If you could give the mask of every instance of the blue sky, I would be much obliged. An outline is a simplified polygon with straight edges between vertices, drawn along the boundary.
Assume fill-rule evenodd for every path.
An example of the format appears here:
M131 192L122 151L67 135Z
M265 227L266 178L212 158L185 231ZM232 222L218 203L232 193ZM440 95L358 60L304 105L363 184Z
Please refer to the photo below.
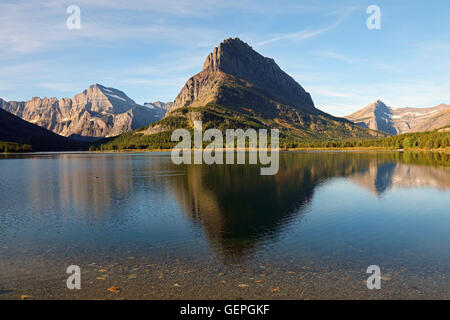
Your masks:
M174 99L188 78L200 71L206 55L226 37L239 37L262 54L275 59L279 66L310 92L317 107L334 115L347 115L379 98L392 107L427 107L450 102L450 4L448 0L418 1L414 0L366 1L347 0L333 1L316 1L183 0L131 1L99 0L51 0L45 1L15 0L2 0L0 4L0 96L8 100L27 100L34 96L72 97L94 83L98 83L123 90L129 97L140 103L157 100L170 101ZM73 4L81 8L81 30L70 30L66 28L67 7ZM381 30L370 30L366 27L367 7L374 4L381 8Z

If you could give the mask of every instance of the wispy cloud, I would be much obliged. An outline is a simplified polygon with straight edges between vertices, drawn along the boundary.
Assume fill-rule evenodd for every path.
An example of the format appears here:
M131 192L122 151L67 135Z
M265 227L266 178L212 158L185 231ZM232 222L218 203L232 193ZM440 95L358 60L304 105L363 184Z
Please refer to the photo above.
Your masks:
M319 29L314 30L308 29L300 30L295 32L279 35L264 41L259 42L255 44L256 47L260 46L264 46L271 43L277 42L283 40L300 41L312 38L328 31L335 29L338 25L337 23L330 26Z
M317 54L322 57L329 58L341 61L343 61L349 64L353 64L354 62L355 61L351 58L345 55L341 54L331 51L322 51Z
M53 91L63 92L68 93L74 93L76 89L73 84L73 83L52 82L47 82L49 83L42 83L40 86L44 88L49 89Z
M300 30L294 32L290 32L276 35L267 40L261 41L254 45L258 47L262 46L283 40L287 40L297 42L316 37L322 34L333 30L337 28L355 9L354 7L348 7L344 12L339 18L336 22L330 25L321 28L315 29L308 28Z
M199 72L206 57L196 54L191 56L190 55L182 57L176 61L171 60L167 60L167 61L149 64L133 66L128 67L121 70L122 73L130 75L145 75L146 77L159 75L163 73L170 74L179 74L188 71L194 71Z
M200 27L178 24L174 16L181 15L190 16L215 8L212 0L195 1L191 0L178 1L144 1L136 0L124 2L118 1L95 0L91 1L79 0L74 2L81 8L81 30L68 30L65 25L68 15L65 10L74 1L13 1L5 0L0 5L0 44L3 49L3 56L8 55L26 54L84 46L113 46L122 40L133 40L142 43L149 43L157 41L164 43L182 43L199 46L217 39L217 35L215 31Z
M374 65L377 69L390 72L395 72L399 71L399 67L392 64L383 62L375 62Z
M322 96L338 98L348 98L353 97L356 95L354 93L350 92L338 91L334 91L327 88L311 86L309 86L310 93L314 95L315 96L321 95Z

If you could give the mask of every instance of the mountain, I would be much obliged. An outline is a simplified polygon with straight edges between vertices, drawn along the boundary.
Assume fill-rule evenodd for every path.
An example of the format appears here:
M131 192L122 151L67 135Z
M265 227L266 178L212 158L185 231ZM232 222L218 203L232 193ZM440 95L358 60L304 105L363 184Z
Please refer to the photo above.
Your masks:
M154 102L144 103L144 106L150 109L156 114L158 115L159 119L163 118L167 111L173 106L173 102L167 102L167 103L159 101Z
M173 106L173 102L166 102L156 101L154 102L148 103L144 103L144 107L145 106L152 108L152 107L161 109L165 111L166 112Z
M78 150L86 149L84 145L80 143L56 134L39 126L35 125L23 120L0 108L0 141L5 142L13 142L32 146L32 151L55 151Z
M72 99L66 98L59 99L53 98L40 98L36 97L26 102L5 101L0 99L0 107L9 112L25 120L43 127L60 135L82 140L92 140L98 138L118 135L146 125L162 118L163 113L137 104L122 91L97 84L94 84L79 94L75 95Z
M345 117L347 119L365 128L369 128L375 130L379 130L391 134L399 134L411 132L419 132L428 131L444 127L450 125L450 105L443 104L429 108L395 108L389 107L380 100L378 100L364 108L352 114Z
M225 40L208 55L200 72L189 79L176 98L173 105L162 120L154 123L145 131L139 130L136 134L152 135L182 127L192 128L192 120L202 120L205 127L213 127L223 130L227 128L277 128L281 131L280 135L281 139L325 139L348 138L367 138L384 135L372 130L365 130L345 119L334 117L316 108L310 94L290 76L279 68L273 59L264 57L252 49L249 45L237 38L233 39L229 38Z
M247 44L237 38L235 39L226 39L207 56L201 72L189 79L175 100L171 112L181 107L200 107L212 102L225 105L243 112L250 108L254 108L264 115L271 116L278 105L290 106L303 111L314 114L324 114L315 107L310 95L292 78L280 69L273 59L264 57L255 51ZM249 96L234 96L239 93L245 93Z

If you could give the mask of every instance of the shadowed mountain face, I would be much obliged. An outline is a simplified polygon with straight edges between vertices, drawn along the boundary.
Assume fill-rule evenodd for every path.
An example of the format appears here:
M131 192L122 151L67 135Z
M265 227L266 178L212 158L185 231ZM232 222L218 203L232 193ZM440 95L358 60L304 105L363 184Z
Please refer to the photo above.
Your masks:
M54 151L77 150L82 150L83 146L75 141L65 138L43 128L23 120L0 108L0 141L11 142L30 145L32 146L33 151Z
M309 93L289 75L280 69L273 59L263 57L239 38L225 40L208 55L200 72L189 79L176 98L173 105L162 120L151 125L147 132L138 132L150 135L183 127L190 128L194 120L200 120L208 127L212 127L222 130L233 128L277 128L282 131L282 135L298 138L367 138L384 135L375 131L362 129L344 118L337 118L327 114L316 108Z
M35 98L26 102L5 101L0 99L0 107L9 112L27 121L40 126L63 136L86 140L110 136L116 136L146 125L163 117L164 113L137 104L124 93L119 90L95 84L72 98L63 98L59 100L55 98Z
M391 134L399 134L411 132L419 132L428 131L444 127L450 125L450 105L446 105L442 104L431 108L395 108L389 107L379 100L352 114L345 117L347 119L365 128L382 131Z

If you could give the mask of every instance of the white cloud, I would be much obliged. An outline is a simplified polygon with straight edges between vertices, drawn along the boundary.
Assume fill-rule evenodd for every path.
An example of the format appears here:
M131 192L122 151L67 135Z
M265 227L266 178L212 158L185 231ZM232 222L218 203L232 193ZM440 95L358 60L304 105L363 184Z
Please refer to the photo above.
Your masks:
M376 68L384 71L393 72L398 72L400 70L397 65L396 67L395 65L383 62L377 62L374 64Z
M67 92L74 93L76 89L73 84L73 83L50 82L48 83L43 83L42 82L41 87L48 89L49 89L60 92Z
M264 41L259 42L255 44L256 47L265 45L282 40L300 41L315 37L325 32L332 30L338 26L338 24L336 24L320 29L313 30L307 29L301 30L294 32L278 35L274 37Z
M315 37L332 30L336 29L345 19L349 15L355 10L355 7L344 8L345 12L341 13L341 10L337 11L341 15L338 20L334 23L328 26L321 28L313 30L309 28L300 30L294 32L290 32L276 35L266 40L256 43L255 46L262 46L283 40L287 40L291 41L298 42Z
M188 54L192 56L184 56L174 61L174 59L167 59L166 61L157 63L142 65L134 66L134 65L124 69L120 72L127 74L134 75L142 75L149 76L165 74L178 74L183 73L187 71L196 72L200 72L205 59L205 55L195 53L193 54Z
M350 98L355 96L355 94L350 92L346 92L334 91L326 88L320 87L309 86L310 93L315 96L319 95L328 97L343 98Z
M182 85L188 80L184 77L170 77L168 78L160 78L156 79L142 78L127 78L122 81L123 83L127 84L145 86L172 86L178 84L181 90Z
M322 57L329 58L341 61L343 61L349 64L353 64L354 62L354 60L353 59L342 54L337 53L332 51L322 51L317 54Z
M192 27L177 24L177 19L171 18L177 14L192 14L200 12L200 8L210 8L209 4L214 4L213 0L198 1L151 1L153 2L135 0L130 2L97 0L91 1L77 0L76 4L81 7L81 30L67 30L65 23L69 16L66 12L66 7L73 1L44 1L40 2L28 1L8 1L0 3L0 44L3 49L3 58L8 54L13 57L18 54L25 54L49 51L60 48L64 49L83 46L116 46L118 41L132 39L136 41L148 43L154 42L197 45L208 44L217 39L217 35L215 31L199 27ZM165 12L168 16L157 16L161 12ZM146 11L145 20L141 14Z

